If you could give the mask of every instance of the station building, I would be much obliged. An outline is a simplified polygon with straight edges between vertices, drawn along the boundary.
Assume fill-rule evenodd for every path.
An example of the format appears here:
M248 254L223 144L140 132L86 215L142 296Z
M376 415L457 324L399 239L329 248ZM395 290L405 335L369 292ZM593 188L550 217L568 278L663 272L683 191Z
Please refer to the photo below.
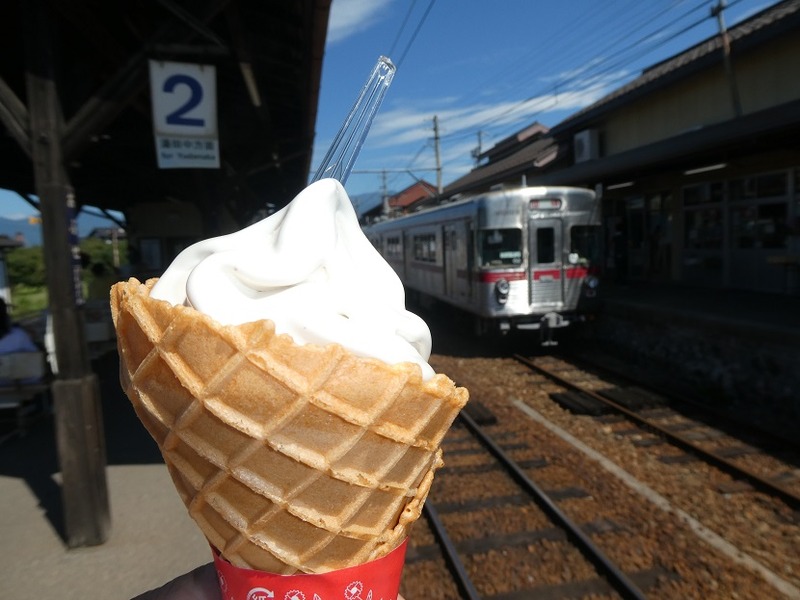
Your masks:
M674 283L713 288L795 294L800 288L800 83L796 72L800 53L800 0L786 0L687 50L649 68L638 77L548 130L536 122L483 154L484 163L443 189L445 198L500 186L539 185L575 185L594 189L601 195L605 238L605 272L620 281Z

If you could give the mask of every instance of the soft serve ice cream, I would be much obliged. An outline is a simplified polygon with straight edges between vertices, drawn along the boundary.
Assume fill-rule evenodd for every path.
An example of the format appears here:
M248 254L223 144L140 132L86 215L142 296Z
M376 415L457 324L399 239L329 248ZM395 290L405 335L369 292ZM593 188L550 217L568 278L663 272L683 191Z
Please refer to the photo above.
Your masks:
M179 305L190 306L224 325L235 325L265 319L274 321L276 333L289 334L297 344L339 344L357 355L376 358L390 364L412 361L421 367L424 379L429 379L435 374L427 362L431 349L431 333L422 319L406 310L402 282L364 236L349 198L341 184L333 179L323 179L308 186L287 206L273 215L236 233L205 240L186 249L178 256L152 289L151 297Z

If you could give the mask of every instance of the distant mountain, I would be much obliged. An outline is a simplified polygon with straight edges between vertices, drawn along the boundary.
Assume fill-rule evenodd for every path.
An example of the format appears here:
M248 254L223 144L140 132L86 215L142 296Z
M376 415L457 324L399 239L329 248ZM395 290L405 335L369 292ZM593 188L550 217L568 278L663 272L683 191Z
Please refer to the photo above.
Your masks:
M11 219L0 217L0 235L6 235L12 238L21 233L24 238L26 246L38 246L42 245L41 223L29 223L28 218L16 219ZM90 214L81 213L78 218L78 231L81 238L86 237L94 228L108 227L116 225L111 221L102 217Z
M30 224L27 219L9 219L0 217L0 234L8 236L10 238L14 238L20 233L24 239L26 246L32 246L41 245L41 224Z
M0 217L0 235L6 235L12 238L21 233L27 246L38 246L42 244L41 224L28 222L28 218L12 219ZM114 226L113 222L107 219L93 214L81 213L78 218L78 231L81 238L86 237L93 229L98 228ZM370 210L381 203L383 195L379 192L370 192L352 196L351 199L356 210L359 215Z

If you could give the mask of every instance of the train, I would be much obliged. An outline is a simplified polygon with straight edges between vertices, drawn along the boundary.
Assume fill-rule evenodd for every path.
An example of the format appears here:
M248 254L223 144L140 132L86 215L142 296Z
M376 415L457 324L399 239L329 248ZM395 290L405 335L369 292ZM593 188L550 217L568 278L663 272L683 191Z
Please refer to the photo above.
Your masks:
M404 216L382 220L363 227L365 235L396 272L405 286L410 301L425 303L435 299L470 315L476 335L502 335L515 331L538 331L542 345L557 345L554 332L588 318L597 308L602 259L602 239L599 200L594 190L577 187L525 187L501 189L466 196Z

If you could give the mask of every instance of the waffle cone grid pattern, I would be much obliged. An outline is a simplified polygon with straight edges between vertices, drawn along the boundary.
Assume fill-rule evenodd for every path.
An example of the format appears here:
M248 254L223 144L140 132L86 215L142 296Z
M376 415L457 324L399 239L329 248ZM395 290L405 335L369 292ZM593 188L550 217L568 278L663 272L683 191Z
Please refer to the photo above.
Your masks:
M271 320L224 327L196 310L149 298L154 279L144 285L133 279L112 287L112 310L119 344L121 384L141 420L159 446L179 494L210 543L233 565L277 573L324 572L366 562L387 554L407 536L409 527L419 516L437 468L442 464L439 443L467 399L467 392L441 374L424 383L416 364L388 365L380 361L355 356L337 345L296 345L289 336L275 334Z

